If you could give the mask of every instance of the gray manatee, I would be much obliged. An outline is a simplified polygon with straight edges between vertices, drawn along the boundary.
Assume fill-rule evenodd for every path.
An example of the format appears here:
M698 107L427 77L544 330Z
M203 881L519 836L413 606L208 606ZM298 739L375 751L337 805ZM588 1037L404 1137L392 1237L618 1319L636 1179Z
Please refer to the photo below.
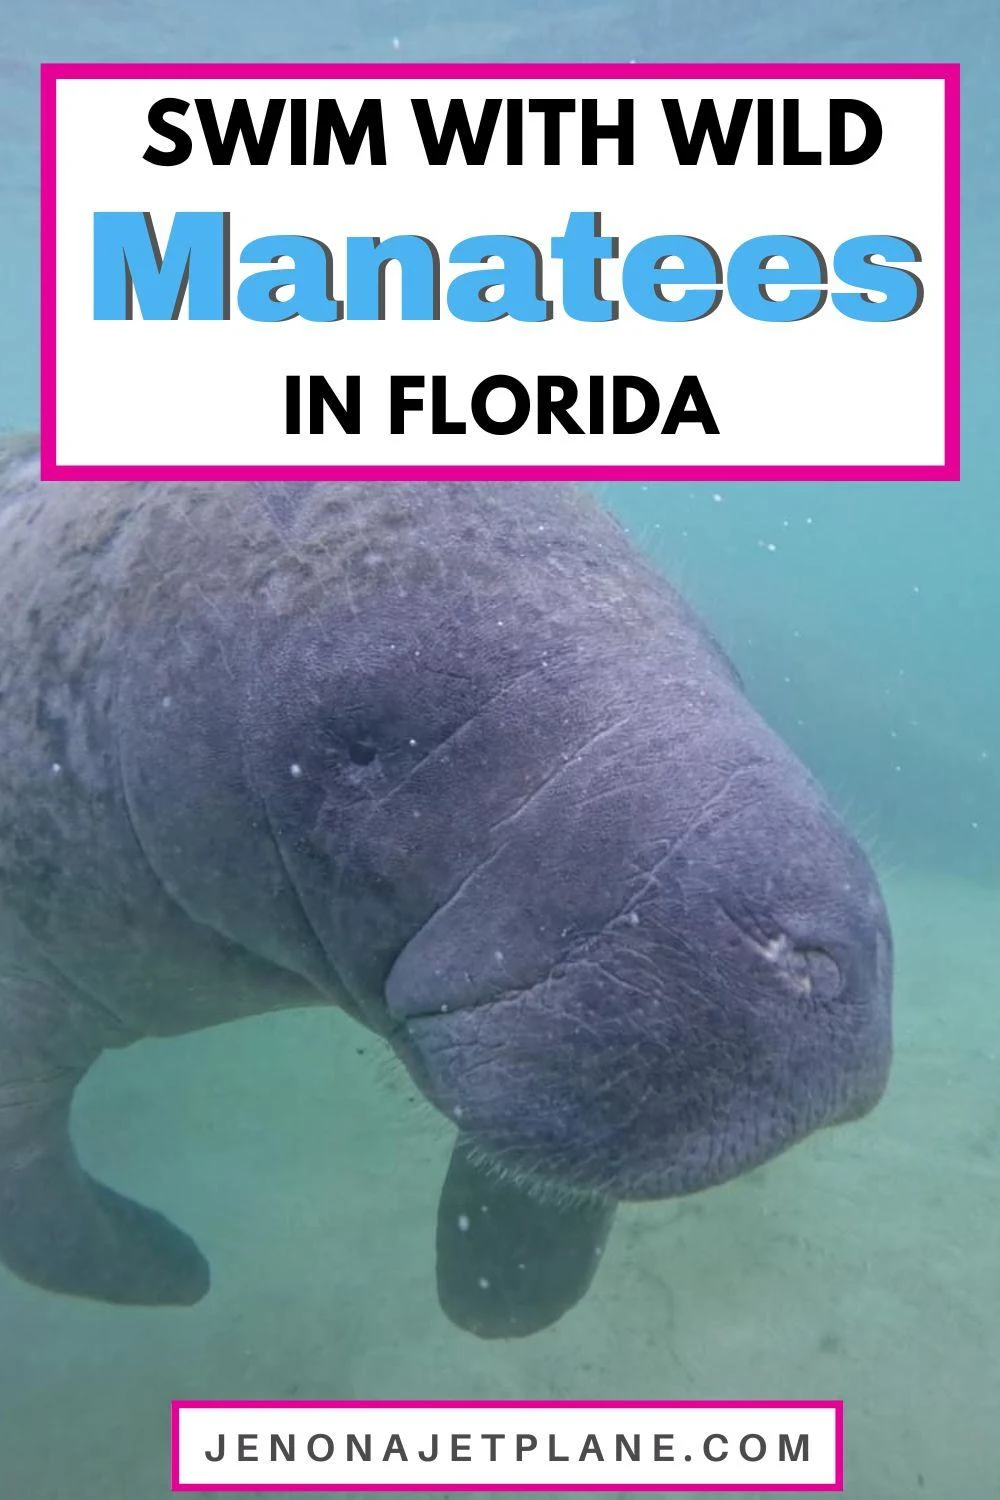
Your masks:
M670 586L639 556L618 524L583 493L555 484L40 484L35 445L15 440L0 458L0 1256L19 1277L52 1290L126 1304L193 1304L208 1290L208 1267L194 1244L167 1220L89 1177L74 1155L68 1121L74 1088L102 1051L291 1006L338 1006L384 1040L458 1135L437 1218L438 1295L452 1319L484 1337L526 1333L557 1318L589 1285L617 1203L686 1194L743 1174L819 1128L864 1115L884 1092L890 1056L891 936L873 870L810 776L751 707L727 658Z

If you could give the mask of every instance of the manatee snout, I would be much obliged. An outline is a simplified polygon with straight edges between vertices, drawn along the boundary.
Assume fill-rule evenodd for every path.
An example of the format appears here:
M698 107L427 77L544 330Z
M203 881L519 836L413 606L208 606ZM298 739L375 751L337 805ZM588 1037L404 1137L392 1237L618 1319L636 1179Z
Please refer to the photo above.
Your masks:
M386 1003L398 1026L397 1045L419 1085L489 1160L518 1180L621 1200L662 1198L699 1190L751 1169L819 1128L864 1116L885 1090L890 1054L891 933L870 863L806 772L741 699L723 689L707 720L723 728L693 753L681 753L674 726L650 731L650 712L601 734L533 799L503 845L407 945L388 978Z

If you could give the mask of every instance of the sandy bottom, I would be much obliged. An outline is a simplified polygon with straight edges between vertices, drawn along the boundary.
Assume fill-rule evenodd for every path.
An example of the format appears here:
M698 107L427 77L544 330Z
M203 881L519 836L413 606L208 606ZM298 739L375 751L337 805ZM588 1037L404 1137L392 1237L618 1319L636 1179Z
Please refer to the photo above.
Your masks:
M749 1178L682 1203L623 1211L590 1296L556 1328L519 1343L483 1344L452 1329L437 1308L433 1279L433 1213L451 1142L447 1128L419 1104L365 1035L340 1017L309 1013L252 1022L169 1043L148 1044L100 1064L79 1099L76 1132L82 1156L100 1176L167 1212L194 1234L213 1262L214 1290L197 1310L156 1312L110 1310L36 1293L0 1273L0 1494L21 1500L158 1500L168 1494L168 1403L171 1397L842 1397L846 1400L847 1494L857 1500L1000 1496L995 1446L1000 1405L1000 892L908 875L887 883L898 947L897 1058L889 1096L870 1120L814 1139Z

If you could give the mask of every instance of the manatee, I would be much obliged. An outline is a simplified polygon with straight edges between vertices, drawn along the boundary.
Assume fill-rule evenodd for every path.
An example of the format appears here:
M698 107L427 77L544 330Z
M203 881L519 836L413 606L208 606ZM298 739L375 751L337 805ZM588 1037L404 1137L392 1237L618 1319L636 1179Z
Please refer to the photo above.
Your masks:
M891 934L874 871L812 777L755 712L720 645L608 513L582 491L555 483L40 483L35 444L16 440L0 461L0 1259L20 1278L56 1292L123 1304L192 1305L207 1292L210 1271L192 1239L161 1216L92 1178L76 1158L69 1127L73 1090L103 1051L299 1005L340 1008L383 1041L457 1133L437 1217L437 1279L441 1306L456 1323L484 1337L523 1335L554 1321L587 1290L619 1204L694 1193L745 1173L819 1129L865 1115L884 1092L890 1060Z

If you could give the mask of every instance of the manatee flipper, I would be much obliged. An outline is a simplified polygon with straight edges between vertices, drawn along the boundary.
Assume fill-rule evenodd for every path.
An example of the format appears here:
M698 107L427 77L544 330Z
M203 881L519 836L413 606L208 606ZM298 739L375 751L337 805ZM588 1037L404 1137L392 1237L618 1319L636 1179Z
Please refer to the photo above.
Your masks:
M113 1303L139 1305L189 1305L203 1298L209 1286L209 1266L193 1242L161 1215L118 1194L90 1177L78 1163L68 1132L72 1095L92 1058L77 1068L60 1064L48 1043L42 1051L31 1046L31 1028L24 1025L24 989L0 981L0 1260L19 1277L44 1289Z
M614 1218L615 1204L589 1201L561 1203L539 1201L514 1183L498 1177L472 1160L467 1143L461 1138L456 1142L440 1199L437 1228L437 1284L441 1307L454 1324L482 1338L510 1338L528 1335L554 1323L584 1295L595 1273Z

